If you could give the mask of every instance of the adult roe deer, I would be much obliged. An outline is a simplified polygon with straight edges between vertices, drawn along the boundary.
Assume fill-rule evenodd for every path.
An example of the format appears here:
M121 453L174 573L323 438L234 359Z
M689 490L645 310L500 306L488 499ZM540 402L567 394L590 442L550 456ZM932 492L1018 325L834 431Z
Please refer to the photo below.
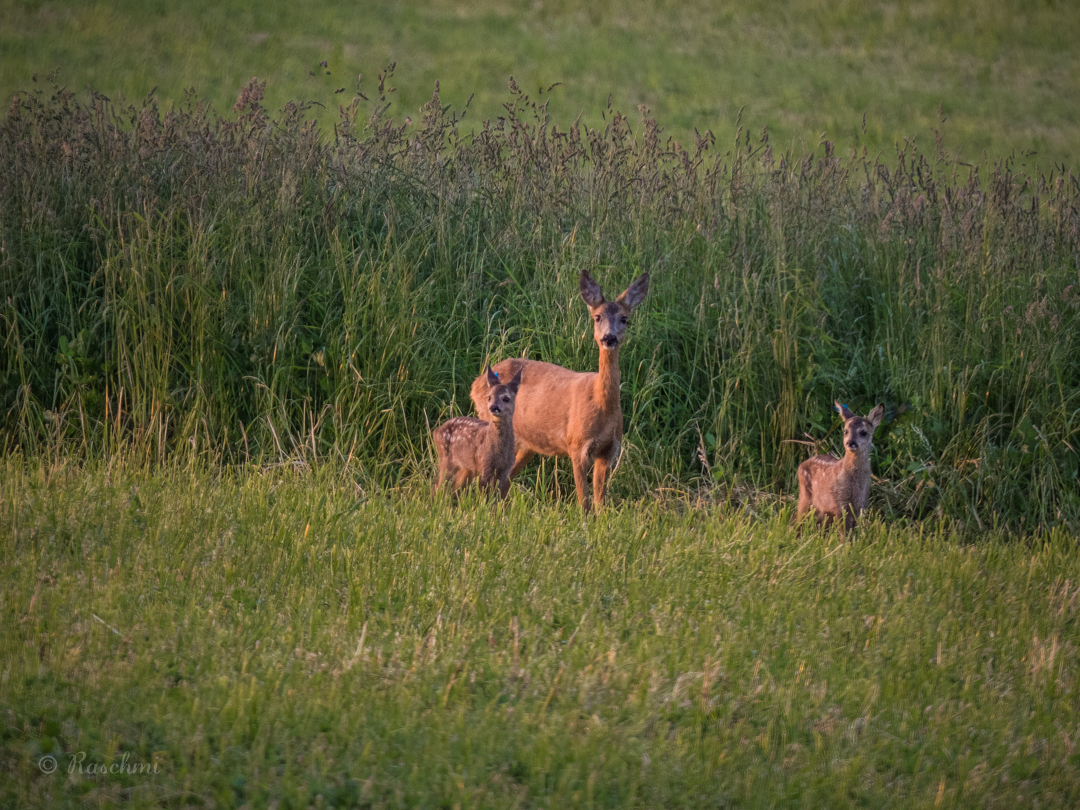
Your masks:
M879 404L865 418L854 415L846 405L836 402L835 406L844 420L844 435L845 455L841 460L831 455L816 455L801 463L798 469L799 495L796 517L801 518L812 508L816 514L816 521L827 525L842 516L844 520L841 530L842 536L855 527L857 519L868 503L871 477L870 455L873 433L884 415L884 406Z
M516 398L521 380L520 371L506 384L500 383L500 379L489 366L481 377L485 384L485 402L490 421L464 416L450 419L433 430L432 435L439 458L438 479L434 489L438 491L448 479L452 479L452 491L456 493L473 479L478 478L481 488L494 489L497 485L500 497L506 497L510 485L509 473L514 461L514 436L513 423Z
M593 470L593 499L598 507L604 500L608 478L619 457L623 430L620 396L619 350L632 312L646 297L649 283L648 273L642 274L615 300L608 302L597 282L583 269L578 280L580 293L594 322L594 338L599 348L599 372L576 372L554 364L522 358L505 359L493 367L500 375L521 374L521 386L517 400L515 420L515 462L509 476L515 476L535 454L570 457L578 501L584 511L589 509L586 478L590 465ZM482 375L473 382L470 395L479 415L484 415L484 379Z

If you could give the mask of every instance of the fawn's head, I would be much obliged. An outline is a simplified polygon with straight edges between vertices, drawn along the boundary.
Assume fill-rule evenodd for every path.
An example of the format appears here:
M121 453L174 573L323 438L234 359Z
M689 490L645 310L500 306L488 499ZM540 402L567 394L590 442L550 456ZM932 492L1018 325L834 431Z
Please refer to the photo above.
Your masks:
M881 403L873 409L866 417L858 417L845 405L835 401L835 406L844 420L844 445L848 453L861 454L868 451L872 443L872 437L875 430L881 421L884 413L884 407Z
M487 403L489 412L493 420L498 421L511 417L514 413L516 397L521 381L521 370L506 384L501 383L497 374L488 365L486 369L486 376L489 386Z
M632 310L644 300L648 291L649 279L648 273L643 274L633 281L629 287L613 301L607 301L600 287L587 271L582 269L579 284L580 293L587 306L594 323L594 338L602 351L616 349L621 344Z

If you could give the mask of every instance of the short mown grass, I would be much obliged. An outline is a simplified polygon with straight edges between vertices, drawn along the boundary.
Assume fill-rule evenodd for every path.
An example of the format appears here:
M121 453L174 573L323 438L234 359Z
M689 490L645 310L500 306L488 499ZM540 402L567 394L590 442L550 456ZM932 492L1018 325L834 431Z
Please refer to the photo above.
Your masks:
M575 506L538 500L519 486L502 507L468 497L455 507L416 491L372 492L339 468L208 473L165 468L153 473L122 463L50 466L8 458L0 510L3 569L0 697L4 805L260 806L633 807L677 806L1072 807L1080 800L1078 629L1080 570L1074 539L1059 530L1026 544L991 534L966 543L944 523L916 526L873 519L846 546L829 533L795 534L784 510L756 514L676 496L623 503L584 523ZM150 762L152 774L106 769ZM56 761L56 773L41 772L46 754Z

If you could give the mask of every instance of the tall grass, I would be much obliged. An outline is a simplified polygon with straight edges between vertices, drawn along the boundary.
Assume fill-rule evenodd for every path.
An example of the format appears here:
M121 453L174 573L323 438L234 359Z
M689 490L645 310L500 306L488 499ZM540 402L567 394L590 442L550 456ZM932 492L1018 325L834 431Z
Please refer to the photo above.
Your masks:
M386 117L390 87L381 76L377 91L343 109L334 129L322 129L294 102L275 118L262 106L263 85L248 84L230 116L214 115L195 97L164 113L154 98L120 109L98 94L84 100L63 89L15 97L0 127L0 328L0 443L31 456L133 454L147 462L346 461L379 485L429 472L428 428L446 415L467 410L467 385L486 359L522 354L586 370L597 364L575 285L583 266L612 291L645 269L654 279L621 358L628 445L613 494L628 498L667 484L790 491L807 442L827 446L835 436L834 398L860 409L884 401L888 420L876 437L877 505L889 514L918 518L937 513L970 528L1043 528L1080 521L1080 372L1076 322L1080 298L1080 184L1072 172L1027 175L1008 157L985 167L959 164L940 141L929 152L907 142L889 159L837 153L828 141L807 155L774 151L767 132L743 131L727 146L704 134L689 151L670 141L645 109L635 122L609 107L601 130L551 119L545 103L511 85L503 115L469 132L436 92L411 124ZM545 463L536 477L539 486L562 488L567 472Z

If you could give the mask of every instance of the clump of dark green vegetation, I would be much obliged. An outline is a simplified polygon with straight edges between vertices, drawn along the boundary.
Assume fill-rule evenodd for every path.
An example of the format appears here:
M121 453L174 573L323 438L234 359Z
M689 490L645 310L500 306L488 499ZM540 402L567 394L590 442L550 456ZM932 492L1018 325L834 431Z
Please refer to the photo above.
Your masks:
M0 381L0 438L7 453L100 455L119 451L157 463L178 454L216 464L262 459L347 462L375 482L391 485L431 468L426 431L446 415L467 409L466 387L485 360L522 354L585 370L596 366L574 280L583 266L613 285L649 269L654 283L621 363L628 442L614 495L634 498L660 485L716 483L790 493L807 443L836 436L835 397L860 407L884 400L887 418L877 437L875 503L892 516L945 515L979 530L994 525L1044 529L1079 516L1080 350L1076 326L1080 299L1080 186L1074 174L1018 175L1010 158L984 168L953 163L940 140L929 151L907 142L888 160L836 154L827 142L814 155L775 154L765 132L719 148L706 133L689 152L666 139L645 110L639 123L607 109L602 131L561 124L512 84L504 115L468 131L435 92L416 121L400 124L387 116L389 90L344 108L333 131L321 131L298 103L271 118L255 80L243 90L230 117L214 114L192 97L177 109L162 113L154 99L120 110L98 95L83 102L66 90L14 97L0 128L0 320L4 335Z

